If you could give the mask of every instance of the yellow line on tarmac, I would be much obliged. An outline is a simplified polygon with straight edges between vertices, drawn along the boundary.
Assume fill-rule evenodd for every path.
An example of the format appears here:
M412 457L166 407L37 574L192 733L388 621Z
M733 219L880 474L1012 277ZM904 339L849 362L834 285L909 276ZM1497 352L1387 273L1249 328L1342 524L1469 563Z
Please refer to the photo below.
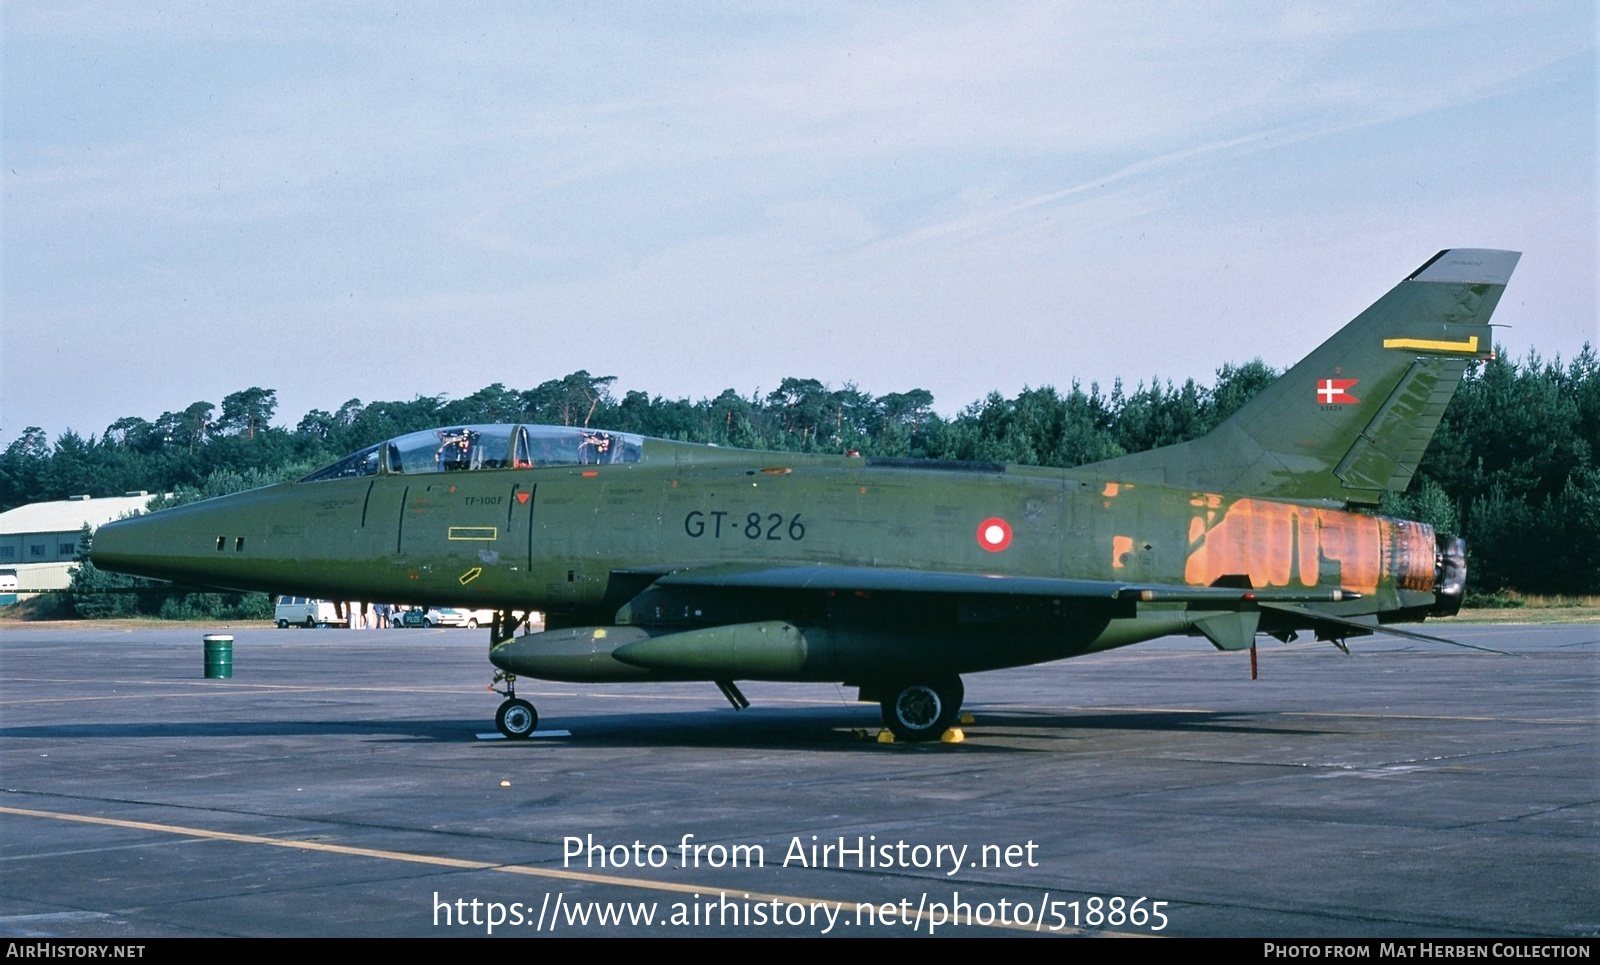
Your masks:
M243 696L259 694L380 693L416 694L455 696L483 694L479 688L391 687L330 685L274 685L225 680L184 681L124 680L101 680L96 683L102 687L176 686L194 689L169 693L142 691L123 693L76 694L50 697L0 698L0 706L165 698L214 698L220 693ZM712 699L705 695L639 694L524 689L520 693L528 697L649 700L684 703L704 703ZM762 703L828 706L858 706L853 700L841 702L835 698L823 699L763 696ZM3 678L3 682L15 685L21 683L82 685L82 679L30 678Z
M1425 720L1536 724L1578 724L1595 723L1593 718L1542 718L1406 714L1388 714L1353 712L1290 712L1281 712L1284 716L1372 719L1381 720Z
M1203 714L1231 717L1263 717L1348 718L1352 719L1446 721L1539 724L1587 724L1596 722L1591 718L1539 718L1454 715L1403 714L1365 712L1307 711L1280 711L1260 712L1245 710L1147 706L1091 705L1051 706L1028 704L999 704L987 709L969 708L974 714L992 716L1014 710L1045 711L1061 714L1065 712Z
M267 694L372 693L426 694L435 695L472 695L482 692L474 690L384 687L320 686L303 686L230 684L226 681L213 681L206 684L196 684L194 689L168 693L144 691L107 694L91 694L51 697L35 697L16 699L0 699L0 706L61 703L89 701L194 697L199 698L214 698L221 694L240 696ZM185 686L179 681L121 682L111 681L112 685L127 687L151 685L170 686Z
M382 692L452 694L481 692L475 688L459 686L454 687L333 685L302 685L265 683L230 678L220 679L196 679L188 680L96 677L93 684L101 688L121 686L170 686L203 689L208 697L220 689L233 692ZM23 683L84 685L84 678L0 677L0 682L13 685Z
M700 896L727 893L725 888L663 882L647 879L517 865L511 865L406 852L331 844L323 842L281 838L60 812L0 806L0 814L82 823L205 839L378 859L462 870L489 871L560 880L652 890ZM984 927L1053 935L1092 935L1108 937L1151 937L1138 933L1123 933L1065 928L1051 933L1026 925L996 921ZM879 906L879 902L847 902L741 890L738 894L762 902L775 901L786 904L866 905Z

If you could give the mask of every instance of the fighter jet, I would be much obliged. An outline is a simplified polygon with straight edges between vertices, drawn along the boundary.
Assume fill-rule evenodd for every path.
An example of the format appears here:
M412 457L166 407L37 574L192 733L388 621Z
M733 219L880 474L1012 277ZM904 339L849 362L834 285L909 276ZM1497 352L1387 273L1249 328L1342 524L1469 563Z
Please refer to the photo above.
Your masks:
M1492 356L1490 317L1518 260L1518 252L1451 248L1434 256L1205 437L1069 470L1005 464L746 451L584 428L512 424L450 426L385 440L298 480L110 523L94 536L92 562L108 570L219 588L496 610L488 655L503 698L496 725L509 738L527 738L539 724L534 706L514 695L517 677L580 682L713 681L736 707L748 705L738 680L841 682L881 707L885 727L901 740L936 740L958 719L965 675L1088 654L1175 634L1199 635L1221 650L1253 650L1258 633L1289 640L1302 631L1344 646L1346 639L1459 610L1467 571L1463 541L1422 524L1373 514L1382 492L1404 490L1469 364ZM544 633L515 632L528 611L546 614Z

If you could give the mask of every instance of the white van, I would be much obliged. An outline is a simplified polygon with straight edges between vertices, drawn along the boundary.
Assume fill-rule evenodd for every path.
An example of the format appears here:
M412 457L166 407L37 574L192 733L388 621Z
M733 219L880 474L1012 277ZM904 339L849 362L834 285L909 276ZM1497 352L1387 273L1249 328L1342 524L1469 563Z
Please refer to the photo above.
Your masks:
M332 625L348 626L347 620L340 618L337 607L330 601L294 596L279 596L275 608L274 619L278 627L300 626L310 628Z
M14 570L0 570L0 593L13 593L18 591L19 584L18 578Z

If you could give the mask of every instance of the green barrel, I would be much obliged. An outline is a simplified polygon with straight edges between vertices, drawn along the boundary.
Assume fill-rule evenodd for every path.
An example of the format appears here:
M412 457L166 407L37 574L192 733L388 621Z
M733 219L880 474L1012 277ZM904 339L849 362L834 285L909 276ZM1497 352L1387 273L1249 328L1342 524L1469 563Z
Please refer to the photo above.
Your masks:
M204 636L205 662L205 677L209 679L226 679L232 676L232 662L233 639L231 635L214 635Z

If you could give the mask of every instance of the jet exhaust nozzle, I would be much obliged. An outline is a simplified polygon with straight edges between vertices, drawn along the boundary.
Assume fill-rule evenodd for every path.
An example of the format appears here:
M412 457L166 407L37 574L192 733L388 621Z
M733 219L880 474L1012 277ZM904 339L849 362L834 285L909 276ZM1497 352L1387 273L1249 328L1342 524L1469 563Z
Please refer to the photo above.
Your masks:
M1441 533L1437 535L1437 544L1434 593L1436 598L1433 606L1428 613L1433 616L1452 616L1459 612L1464 598L1467 568L1465 542L1461 537Z

